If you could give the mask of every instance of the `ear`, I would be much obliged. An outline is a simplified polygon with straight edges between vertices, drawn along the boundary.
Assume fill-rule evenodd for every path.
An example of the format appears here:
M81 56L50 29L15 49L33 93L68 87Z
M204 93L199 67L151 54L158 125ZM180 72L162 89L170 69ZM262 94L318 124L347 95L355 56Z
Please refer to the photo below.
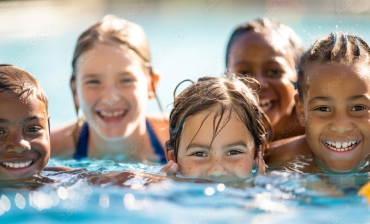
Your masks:
M166 150L166 157L167 161L168 161L172 160L176 162L174 152L174 150L172 149L168 150Z
M153 72L149 77L148 95L148 99L152 99L156 97L156 93L155 93L159 79L159 75Z
M299 94L297 94L294 96L295 102L295 107L296 113L302 127L303 126L304 128L305 124L305 119L304 108L303 103L299 96Z
M76 109L76 113L78 114L78 110L80 107L77 94L76 87L76 81L75 77L71 77L70 83L70 87L73 95L74 103Z
M48 118L48 124L49 136L50 138L50 115Z

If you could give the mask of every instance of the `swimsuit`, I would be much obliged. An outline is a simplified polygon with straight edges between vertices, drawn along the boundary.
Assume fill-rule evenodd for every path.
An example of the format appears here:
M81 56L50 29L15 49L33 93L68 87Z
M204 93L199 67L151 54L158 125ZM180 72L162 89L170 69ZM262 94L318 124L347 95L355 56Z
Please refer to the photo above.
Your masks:
M88 144L89 128L87 122L85 122L82 127L80 135L78 140L76 152L74 156L74 159L79 160L83 158L86 158L88 153ZM147 119L146 121L146 125L150 140L152 146L154 150L154 153L158 156L160 163L164 164L166 161L165 153L164 149L159 141L156 136Z

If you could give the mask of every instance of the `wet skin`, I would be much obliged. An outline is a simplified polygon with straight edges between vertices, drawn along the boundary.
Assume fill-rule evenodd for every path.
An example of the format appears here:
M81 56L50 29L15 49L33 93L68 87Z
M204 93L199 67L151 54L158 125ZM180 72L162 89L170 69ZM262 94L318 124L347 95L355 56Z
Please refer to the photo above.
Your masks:
M206 111L187 118L184 125L180 140L178 151L177 161L179 168L179 172L186 177L202 179L221 182L227 182L243 178L248 178L251 174L253 161L255 157L255 145L251 134L243 123L233 113L231 118L224 128L220 131L211 144L213 133L213 126L214 112ZM223 124L225 117L220 123ZM201 127L199 125L204 121Z
M353 169L370 154L370 71L365 64L357 63L349 66L345 65L323 65L310 67L307 71L306 83L309 87L303 97L303 101L297 100L298 113L302 121L302 125L305 125L307 143L314 154L318 158L327 166L332 170L338 172L346 172Z
M323 65L313 65L307 70L306 74L308 74L306 78L307 89L302 99L296 96L296 108L302 125L305 125L306 136L291 139L287 139L273 144L265 157L266 163L278 163L292 161L296 156L316 157L328 168L332 171L337 172L357 172L357 166L364 160L369 160L370 146L370 72L365 64L357 63L348 65L335 65L331 64ZM321 164L315 164L305 171L317 169L314 167Z
M253 77L259 81L261 85L261 90L259 93L260 105L269 118L276 134L273 140L277 140L294 136L304 134L304 128L300 126L294 108L295 104L294 99L296 92L291 82L297 80L294 60L292 54L287 47L287 40L279 36L270 34L270 32L262 30L260 33L249 31L238 37L232 46L227 67L233 72L242 74Z
M40 100L33 94L25 98L26 93L19 97L11 91L0 92L0 180L6 180L25 179L41 172L48 162L50 155L49 124L47 111L45 103Z

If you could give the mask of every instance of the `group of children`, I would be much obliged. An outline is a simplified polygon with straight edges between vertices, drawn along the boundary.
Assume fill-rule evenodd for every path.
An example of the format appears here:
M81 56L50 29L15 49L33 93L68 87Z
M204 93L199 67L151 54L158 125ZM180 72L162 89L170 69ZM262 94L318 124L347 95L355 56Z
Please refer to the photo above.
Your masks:
M0 179L12 180L26 178L40 173L46 165L50 155L65 158L94 158L101 159L122 157L127 161L158 161L166 164L161 171L169 173L178 172L188 178L204 179L219 182L227 182L249 177L253 173L265 171L266 165L291 162L303 156L312 160L309 166L296 170L305 173L323 172L344 173L369 171L370 133L370 48L360 37L336 32L317 40L305 53L300 39L291 28L275 20L263 18L239 26L232 34L226 50L226 73L218 77L204 77L193 83L175 97L170 117L149 115L145 113L148 100L156 98L156 91L159 75L153 72L147 38L140 26L112 15L108 15L87 29L79 37L72 61L73 72L70 83L77 114L81 109L85 117L72 124L68 124L50 131L48 101L38 81L29 73L13 65L0 65Z

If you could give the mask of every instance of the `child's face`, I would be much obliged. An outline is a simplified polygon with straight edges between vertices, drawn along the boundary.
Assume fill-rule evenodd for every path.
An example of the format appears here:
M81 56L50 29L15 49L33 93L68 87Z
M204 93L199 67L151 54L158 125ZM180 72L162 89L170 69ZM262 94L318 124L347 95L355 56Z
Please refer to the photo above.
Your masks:
M234 73L241 73L253 77L259 81L261 85L261 90L259 93L260 105L271 121L272 125L276 125L281 120L290 115L294 106L294 96L296 92L290 81L296 81L296 75L294 61L289 51L282 46L286 45L286 40L277 35L272 35L267 31L262 31L258 33L252 31L248 31L240 36L232 45L230 52L229 59L227 67Z
M251 175L252 166L255 153L255 147L253 137L244 124L233 114L229 121L217 135L211 145L214 127L213 126L214 113L207 110L186 119L181 136L178 150L177 161L179 166L179 170L182 175L192 178L198 178L221 182L226 182L235 180L241 178L245 178ZM224 118L220 124L222 126L226 120ZM204 118L211 113L206 119Z
M314 154L332 170L338 172L344 172L349 171L354 168L370 154L370 71L366 66L359 64L349 66L343 65L324 65L320 64L311 66L306 72L306 92L303 97L303 104L297 97L297 111L301 118L301 123L305 126L307 142Z
M76 93L75 98L82 109L89 123L99 135L107 139L119 139L132 134L145 119L145 111L147 106L147 102L151 92L150 77L144 71L141 59L129 49L122 49L116 44L105 44L101 43L98 47L89 51L83 53L78 60L77 66Z
M48 116L45 103L39 100L34 94L24 97L24 93L20 98L10 91L0 92L0 179L18 179L27 178L42 171L49 159L50 155L49 125L48 120Z

